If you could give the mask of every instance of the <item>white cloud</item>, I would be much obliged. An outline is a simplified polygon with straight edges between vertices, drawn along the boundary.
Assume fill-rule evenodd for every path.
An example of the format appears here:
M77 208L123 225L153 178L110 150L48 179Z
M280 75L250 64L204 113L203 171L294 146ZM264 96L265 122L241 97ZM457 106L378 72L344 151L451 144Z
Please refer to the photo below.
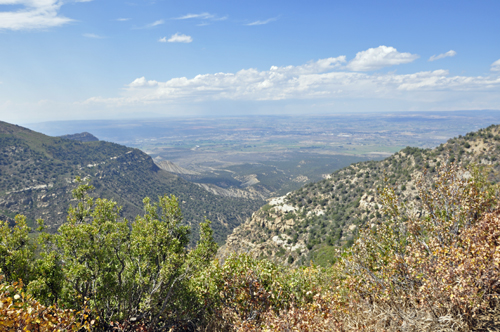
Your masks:
M151 23L141 27L135 27L132 29L147 29L152 28L163 24L166 22L162 19L155 21Z
M215 17L215 15L205 12L206 13L194 14L187 14L183 16L175 18L176 19L180 20L189 19L210 19Z
M151 86L155 86L159 83L156 81L148 81L144 78L146 77L136 78L131 84L130 82L129 87L140 87Z
M215 21L219 21L226 20L227 18L227 16L221 17L216 16L218 15L211 14L207 12L203 12L205 13L195 14L190 13L179 17L173 18L177 20L196 19L201 19Z
M116 21L123 22L128 21L131 19L129 18L117 18Z
M456 55L457 54L454 50L450 50L450 51L438 55L434 55L430 57L428 61L433 61L448 57L452 57Z
M193 41L192 37L184 34L181 34L177 33L173 35L166 41L169 42L190 43ZM166 39L166 37L159 39L160 42L163 42L163 39Z
M278 20L278 17L273 17L275 18L270 18L266 20L259 20L246 24L247 26L264 25L274 21Z
M98 35L91 33L84 33L83 36L87 38L96 39L103 39L106 37Z
M146 27L153 27L164 24L164 20L158 20L152 23L147 25Z
M222 17L216 17L211 20L215 21L222 21L227 20L228 16L224 16Z
M63 16L59 14L60 7L64 4L59 0L0 0L0 5L17 5L24 6L20 9L15 11L4 11L0 12L0 30L23 30L40 29L61 26L74 20Z
M355 71L368 71L377 70L389 66L409 63L420 57L418 55L409 53L400 53L393 47L382 46L376 48L372 48L357 53L355 58L347 64L346 68Z
M500 77L464 76L451 76L447 70L423 71L411 74L398 75L394 73L366 73L345 71L346 56L322 59L297 66L273 66L268 70L244 69L234 73L218 73L198 75L192 78L180 77L163 82L154 80L148 80L144 77L138 78L126 86L123 97L113 98L105 98L95 97L88 99L86 103L102 103L116 106L150 104L161 104L221 101L247 101L310 100L315 102L321 100L381 100L382 104L389 100L398 100L410 103L434 102L448 100L455 103L466 96L478 96L476 105L487 106L484 96L488 97L500 106L500 98L494 97L500 87ZM472 107L474 98L470 97L467 106Z
M491 71L493 71L500 72L500 59L491 64Z
M159 39L158 42L162 42L163 43L167 42L167 38L165 37L163 37Z

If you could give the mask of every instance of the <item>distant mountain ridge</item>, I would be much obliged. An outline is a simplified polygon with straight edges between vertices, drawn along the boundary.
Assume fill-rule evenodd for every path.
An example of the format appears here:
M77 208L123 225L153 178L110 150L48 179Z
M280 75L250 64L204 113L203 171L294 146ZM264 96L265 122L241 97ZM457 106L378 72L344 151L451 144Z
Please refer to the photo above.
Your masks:
M72 199L71 192L76 186L73 181L76 176L89 179L96 188L95 196L113 199L123 206L122 215L130 220L143 212L142 198L149 196L154 201L158 195L173 194L177 196L184 216L185 223L191 225L193 230L193 240L197 238L199 222L206 217L212 221L216 240L221 243L232 229L242 222L263 204L263 200L250 200L238 198L217 196L173 174L160 169L147 154L139 150L113 143L98 141L83 142L57 137L47 136L16 125L0 122L0 219L12 220L17 213L25 214L32 224L38 218L44 218L50 230L56 230L66 219L66 211Z
M99 139L93 135L87 132L83 132L81 133L71 134L59 136L59 137L67 139L74 140L82 142L86 142L99 141Z
M333 173L323 180L315 183L310 183L299 189L281 197L270 199L267 204L253 214L246 222L234 229L221 251L248 252L257 257L267 257L283 263L294 264L303 264L311 260L323 264L329 264L334 257L335 248L350 245L356 236L358 229L382 222L384 218L379 211L381 202L377 193L379 188L389 185L394 186L398 195L404 200L418 200L415 184L415 176L424 172L432 176L440 166L452 162L460 163L465 166L471 163L491 167L490 180L494 182L500 182L500 126L493 126L452 139L433 149L423 149L408 147L381 161L371 161L355 163Z

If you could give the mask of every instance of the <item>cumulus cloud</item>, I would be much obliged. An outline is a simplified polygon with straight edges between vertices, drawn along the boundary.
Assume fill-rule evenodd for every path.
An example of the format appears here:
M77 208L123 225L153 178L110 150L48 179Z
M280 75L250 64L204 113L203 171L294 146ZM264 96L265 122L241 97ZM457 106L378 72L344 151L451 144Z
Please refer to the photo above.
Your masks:
M450 51L438 55L434 55L430 57L428 61L433 61L448 57L452 57L456 55L457 54L454 50L450 50Z
M158 85L158 82L153 80L148 81L143 77L136 79L131 83L127 86L132 87L144 87L148 86L150 87Z
M234 73L217 73L198 75L192 78L180 77L163 82L142 77L136 79L126 86L123 97L107 99L96 97L89 99L86 103L103 103L117 105L150 104L155 103L186 103L231 100L236 101L314 100L363 100L375 99L384 100L411 100L421 102L426 98L438 94L445 96L464 96L468 93L496 93L500 87L500 77L489 77L451 76L447 70L423 71L411 74L398 75L394 73L367 73L346 71L346 56L322 59L297 66L273 66L268 70L244 69Z
M372 48L357 53L354 59L347 64L346 68L355 71L371 71L380 69L384 67L409 63L420 57L415 54L398 52L396 48L384 46L383 45L376 48Z
M193 41L192 37L184 34L177 33L173 35L167 40L166 41L166 37L161 38L159 41L161 42L165 42L165 41L169 42L186 43L190 43Z
M85 105L102 104L111 107L127 107L132 108L147 105L152 108L163 109L163 105L185 109L213 103L258 102L260 106L269 103L296 104L313 106L334 104L340 107L354 103L365 105L369 109L389 110L391 105L405 105L413 109L417 104L427 110L439 105L448 109L500 108L500 102L500 76L453 76L446 70L423 71L407 74L353 71L348 68L360 56L349 61L343 55L318 60L295 66L272 66L267 70L245 69L235 72L223 72L198 75L190 78L180 77L162 81L140 77L125 86L121 96L112 98L93 97L84 102ZM415 57L408 53L402 57L395 56L396 60L373 61L368 67L367 60L362 68L379 68L381 61L385 65L404 63ZM492 64L492 70L500 70L500 59ZM168 41L168 36L159 41Z
M0 0L0 5L19 5L23 8L13 11L0 11L0 30L25 30L40 29L52 27L58 27L73 21L72 19L60 15L59 10L63 3L62 1L58 0Z
M259 20L246 24L248 26L264 25L272 22L278 20L278 17L273 17L275 18L271 18L264 20Z
M491 71L500 72L500 59L491 64Z

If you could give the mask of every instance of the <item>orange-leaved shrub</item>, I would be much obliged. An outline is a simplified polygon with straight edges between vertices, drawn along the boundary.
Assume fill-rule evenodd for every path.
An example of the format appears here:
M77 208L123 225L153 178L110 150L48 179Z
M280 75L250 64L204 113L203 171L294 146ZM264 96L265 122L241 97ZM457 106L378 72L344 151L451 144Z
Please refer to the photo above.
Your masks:
M381 190L380 195L384 203L384 212L387 217L376 226L363 229L353 247L339 254L341 258L328 270L329 280L311 301L294 304L277 310L267 310L260 313L259 320L244 320L234 326L241 331L478 331L497 330L499 325L500 265L500 209L497 205L497 187L487 182L485 173L474 167L467 170L453 164L443 167L435 178L424 174L417 181L419 199L415 202L402 202L395 190L388 188Z
M239 331L247 331L251 332L264 331L290 331L313 332L342 331L342 323L339 319L331 298L331 293L326 296L317 293L311 302L299 304L294 304L290 307L277 311L268 310L261 314L261 321L242 321L235 327Z
M417 203L402 203L393 189L387 188L380 192L388 219L376 226L362 231L357 242L338 265L345 275L341 288L345 291L337 297L349 314L342 315L343 327L349 329L396 331L464 331L487 329L500 317L498 302L500 273L500 211L496 204L496 187L488 183L484 174L472 166L468 171L452 164L442 168L434 178L423 175L417 182L419 188Z
M221 261L214 260L210 266L194 280L192 284L196 293L204 300L207 311L207 322L212 326L210 330L250 330L262 326L263 321L274 315L280 315L284 312L312 304L325 286L328 280L327 275L323 269L314 266L299 268L291 268L279 265L265 259L256 259L246 254L231 254Z
M23 282L8 283L4 280L4 276L0 274L0 331L40 331L77 331L83 328L89 330L91 325L87 319L88 315L85 311L66 310L53 306L45 306L41 304L30 295L23 291Z

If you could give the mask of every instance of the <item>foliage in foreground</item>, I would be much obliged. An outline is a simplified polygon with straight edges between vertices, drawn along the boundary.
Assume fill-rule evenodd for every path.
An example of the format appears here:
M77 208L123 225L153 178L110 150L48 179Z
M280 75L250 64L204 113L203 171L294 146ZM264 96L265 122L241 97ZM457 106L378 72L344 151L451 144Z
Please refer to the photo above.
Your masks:
M30 295L24 292L22 282L10 284L3 281L4 277L0 275L0 331L76 331L82 328L90 329L89 320L85 319L89 316L84 312L76 312L73 310L64 310L54 306L47 307L41 304Z
M18 216L16 227L10 228L6 223L0 224L0 263L7 282L12 283L21 278L27 285L26 290L45 305L58 305L78 310L87 306L91 313L89 319L95 320L97 328L104 328L117 320L124 326L137 326L156 330L200 319L201 306L198 301L191 300L195 295L191 294L189 279L209 264L216 252L217 246L213 239L209 220L201 224L200 239L196 247L188 250L189 228L181 225L182 217L176 197L160 196L158 203L153 204L147 197L144 201L145 216L138 216L133 223L119 219L119 209L114 201L91 198L88 193L93 187L82 183L73 193L78 202L76 206L70 207L68 221L60 227L57 234L53 235L42 232L35 241L30 238L30 230L24 217ZM39 230L43 230L43 221L38 221L41 226Z
M500 318L499 302L500 288L500 209L497 205L497 193L494 186L487 183L482 173L472 168L468 171L452 165L442 168L436 177L423 177L419 179L419 196L421 200L415 204L400 202L393 189L387 188L381 194L385 204L384 211L389 217L389 221L373 228L364 229L354 246L345 252L329 272L329 289L323 292L311 303L278 313L267 311L260 323L246 322L242 326L242 330L287 331L296 329L302 331L479 331L498 329Z
M267 260L257 260L246 254L231 254L222 262L215 260L194 282L197 288L197 293L201 295L213 310L210 314L210 321L216 321L220 325L234 328L240 326L244 326L248 323L258 323L270 312L277 314L290 309L294 305L302 306L314 302L316 294L320 293L327 282L327 276L323 270L313 266L299 269L292 269L278 265Z
M210 331L466 331L493 329L499 327L500 263L500 210L497 206L496 187L488 183L483 173L474 168L466 170L450 164L432 176L423 175L418 181L420 201L402 203L393 189L387 187L380 194L384 202L383 211L389 221L360 231L359 238L350 249L338 253L335 264L327 269L312 266L305 268L287 268L265 260L257 260L247 255L234 255L218 260L213 258L216 250L208 222L202 225L203 235L196 248L187 249L187 229L179 224L181 216L175 198L162 197L157 205L145 200L145 215L129 225L124 221L119 221L115 203L99 199L94 202L86 193L89 188L82 187L75 193L81 202L70 210L70 218L57 235L41 237L44 245L37 257L28 236L29 232L20 216L15 229L1 228L0 250L6 254L1 262L7 279L22 278L28 282L27 291L44 303L64 305L80 311L87 302L96 330L113 327L123 331L144 330L167 331L171 328Z
M442 169L436 177L422 177L418 180L420 203L408 204L399 201L393 190L387 188L381 193L385 206L384 211L389 217L389 221L373 229L363 231L356 244L339 264L346 276L343 286L347 293L344 299L347 306L374 318L371 325L380 329L395 330L404 326L406 330L433 330L452 331L488 328L499 315L500 245L500 210L496 205L496 188L488 183L485 177L479 170L472 168L468 171L452 165ZM366 323L365 319L352 314L347 321L351 327Z

